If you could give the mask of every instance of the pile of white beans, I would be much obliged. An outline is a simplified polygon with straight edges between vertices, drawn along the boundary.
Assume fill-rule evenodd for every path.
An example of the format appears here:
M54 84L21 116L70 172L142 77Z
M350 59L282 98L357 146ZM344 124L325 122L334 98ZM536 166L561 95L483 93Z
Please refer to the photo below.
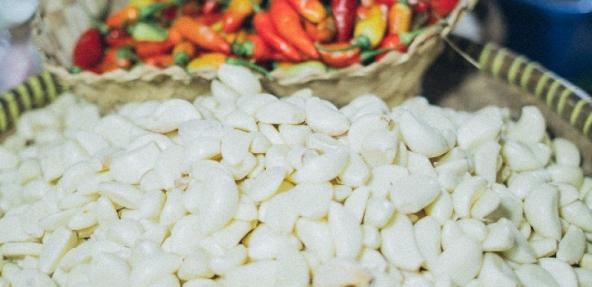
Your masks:
M550 139L540 110L525 106L518 121L513 123L506 108L488 107L471 114L429 105L424 98L414 98L391 110L377 96L365 95L340 109L304 90L282 99L263 93L257 78L244 68L224 65L211 85L211 93L194 101L172 100L128 104L102 118L96 106L66 94L49 107L23 115L16 132L0 146L0 287L95 286L121 287L310 286L326 287L349 286L474 286L592 286L592 178L582 176L579 150L567 139Z

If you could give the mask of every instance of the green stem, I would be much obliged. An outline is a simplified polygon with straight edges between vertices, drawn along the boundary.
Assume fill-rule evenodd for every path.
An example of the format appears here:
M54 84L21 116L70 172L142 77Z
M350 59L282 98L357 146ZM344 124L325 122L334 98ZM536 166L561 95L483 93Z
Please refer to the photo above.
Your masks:
M391 51L394 49L390 48L383 48L374 50L366 51L365 51L361 53L360 58L361 62L365 64L366 63L376 56L385 52Z
M231 49L233 53L239 56L244 57L249 57L252 55L254 46L252 42L250 41L246 41L242 43L240 43L236 42L232 44Z
M189 61L189 57L186 53L182 52L177 54L176 54L173 60L174 64L176 65L183 66Z
M317 49L318 49L325 52L340 52L352 50L358 48L365 50L369 49L371 46L370 39L363 35L354 39L351 45L343 48L332 49L323 47L317 43L316 45Z
M149 18L153 16L156 12L163 10L168 7L168 5L163 3L154 3L156 4L151 4L141 8L139 12L139 16L140 20L144 20Z
M402 42L407 46L409 46L414 39L420 34L425 31L425 28L421 28L410 32L403 32L399 33L399 37Z
M227 58L225 63L242 66L252 69L252 70L261 74L265 76L266 78L271 79L271 75L269 71L263 67L249 61L243 59L237 58Z
M259 13L262 9L260 5L255 2L255 0L249 0L249 1L253 8L253 10L255 13Z

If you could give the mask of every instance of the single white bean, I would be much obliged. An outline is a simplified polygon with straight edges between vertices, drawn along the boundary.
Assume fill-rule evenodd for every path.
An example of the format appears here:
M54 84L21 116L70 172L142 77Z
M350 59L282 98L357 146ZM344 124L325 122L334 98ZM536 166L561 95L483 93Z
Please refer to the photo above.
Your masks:
M495 223L487 225L488 232L487 236L483 242L483 251L494 252L505 251L510 249L514 246L515 242L515 238L510 225L512 223L506 220L501 220Z
M545 124L545 120L543 115L537 107L531 106L524 106L521 111L521 116L519 120L514 124L509 126L507 132L507 136L515 140L521 141L527 143L533 143L541 141L545 134L546 125Z
M334 239L336 254L336 258L356 258L360 252L363 238L361 226L357 223L356 223L354 215L342 205L333 202L330 206L329 211L329 226Z
M335 242L328 224L324 222L314 221L304 218L300 218L296 224L296 235L304 244L307 250L315 254L322 262L326 262L335 256Z
M520 286L519 280L517 276L508 264L506 264L504 260L495 253L485 253L483 261L482 268L479 274L479 280L484 287L505 286Z
M415 223L414 228L414 233L418 248L428 267L434 266L441 251L441 232L439 223L431 216L426 216Z
M526 198L524 202L524 212L527 219L537 233L556 240L561 240L561 226L559 220L559 193L556 187L546 184L544 184L532 191Z
M432 177L419 174L412 174L397 181L393 187L390 196L394 205L399 212L407 214L411 213L415 213L423 209L436 199L441 189L437 180Z
M566 220L566 221L579 227L585 232L592 232L592 210L586 206L583 202L578 200L566 206L561 208L560 213L562 218Z
M311 98L306 101L305 109L306 113L306 119L307 123L313 130L333 136L341 135L349 129L350 123L348 119L343 114L339 112L330 104L317 98Z
M537 265L531 264L525 264L516 269L516 274L520 280L521 283L526 287L558 287L560 286L555 280L553 276L546 270Z
M363 268L357 264L351 261L342 259L334 259L320 266L315 270L313 272L313 287L328 287L351 286L368 286L373 277Z
M396 218L386 227L381 231L382 241L381 251L389 262L402 269L410 271L414 271L418 270L424 261L424 259L418 247L412 224L408 217L404 214L397 214Z
M558 259L554 258L541 258L539 261L539 265L544 269L548 271L551 276L553 277L560 287L577 287L578 285L577 278L575 272L571 266L564 262Z
M579 262L583 256L586 248L586 238L582 230L576 226L570 225L570 226L564 236L559 243L559 245L556 256L557 258L562 260L571 265L575 264Z
M465 236L462 236L446 247L438 259L437 266L457 284L463 286L468 283L477 276L481 267L482 257L482 250L480 244L475 240Z

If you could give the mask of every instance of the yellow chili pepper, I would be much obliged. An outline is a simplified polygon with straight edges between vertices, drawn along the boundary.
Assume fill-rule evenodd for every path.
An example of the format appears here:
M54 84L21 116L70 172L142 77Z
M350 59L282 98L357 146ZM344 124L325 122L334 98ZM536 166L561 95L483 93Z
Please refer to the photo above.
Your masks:
M368 14L366 18L358 21L355 26L354 31L354 41L352 44L357 47L364 49L374 48L379 45L385 33L387 25L387 21L386 16L383 12L379 5L375 5L369 9Z
M152 0L130 0L128 4L139 8L153 4L154 4L158 1Z
M390 7L388 17L388 29L390 34L401 33L409 32L411 28L412 11L408 5L401 3L397 3Z
M218 69L226 60L226 55L221 53L207 53L201 55L193 60L187 65L187 69L190 70L213 69Z

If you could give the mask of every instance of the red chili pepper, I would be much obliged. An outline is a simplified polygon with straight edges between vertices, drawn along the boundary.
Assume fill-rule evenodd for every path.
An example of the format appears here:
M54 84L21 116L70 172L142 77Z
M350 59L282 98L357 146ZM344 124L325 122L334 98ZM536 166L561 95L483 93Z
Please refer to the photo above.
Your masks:
M419 1L416 5L413 6L414 10L414 12L418 14L427 12L430 7L429 3L423 1Z
M322 3L318 0L288 0L289 4L301 15L310 22L317 23L321 22L322 20L326 18L326 12L324 7Z
M267 45L260 35L255 34L251 34L246 37L246 41L239 43L237 42L232 45L232 49L233 53L242 57L246 57L251 58L257 61L266 61L272 59L273 50Z
M174 45L171 41L166 40L161 42L150 42L146 41L138 42L135 47L135 51L139 58L146 59L151 57L168 53L172 49Z
M350 43L346 42L340 42L336 43L328 44L319 47L319 49L323 62L331 66L338 68L346 67L357 63L364 64L366 63L376 56L389 50L391 48L363 51L359 48L347 49L350 47Z
M162 16L164 20L168 21L172 21L177 17L178 9L177 7L173 5L164 9L162 12Z
M271 20L277 32L287 41L293 45L309 58L316 59L320 56L314 44L306 33L300 21L300 18L297 12L290 6L286 0L273 0L270 9Z
M201 8L197 2L193 0L186 3L181 6L181 12L183 15L190 16L196 16L202 13L203 9L203 8L202 6ZM217 1L213 1L215 5L217 5ZM207 6L207 1L206 4Z
M140 11L137 7L133 6L127 6L125 7L109 17L107 19L105 22L109 28L114 28L121 27L127 24L136 22L139 18Z
M83 33L78 40L75 46L73 53L73 61L74 65L78 66L83 69L87 70L92 68L96 66L100 63L103 56L103 46L101 38L101 34L98 29L92 28Z
M431 0L430 2L432 9L435 13L436 15L440 17L444 17L448 15L456 6L458 2L458 0Z
M335 24L333 18L328 17L319 23L315 24L309 21L305 21L305 29L308 35L313 41L318 42L325 43L331 41L335 35Z
M281 37L279 35L272 23L271 16L266 12L260 12L255 15L253 22L256 31L267 44L274 49L278 51L285 56L291 61L300 61L302 58L299 53L297 49L288 42Z
M391 6L397 1L393 0L376 0L376 3L385 5L390 6Z
M219 1L217 0L206 0L202 8L201 12L206 15L213 13L218 9L219 5Z
M124 29L119 28L115 28L110 31L105 38L106 43L111 47L117 47L127 45L132 45L134 44L134 40L130 34Z
M209 50L227 54L230 53L230 44L225 41L223 37L208 26L198 22L189 17L184 16L177 19L174 25L184 38L202 48Z
M248 16L252 14L254 10L253 7L252 0L230 0L230 2L222 17L223 28L222 30L227 33L234 32L241 28L243 22Z
M202 24L210 26L219 22L222 21L223 17L223 15L219 13L212 13L210 14L205 14L194 17L194 20Z
M406 52L408 47L400 38L398 34L390 34L383 39L379 47L379 48L384 49L388 49L397 51L402 52ZM384 57L387 53L388 52L385 52L380 54L375 57L375 61L378 61Z
M349 40L351 37L356 17L357 0L331 0L332 13L334 19L337 32L337 36L336 41L341 42Z
M343 50L350 46L350 43L346 42L338 42L324 45L319 49L322 61L327 64L334 67L341 68L346 67L352 65L356 63L360 63L360 57L361 49L358 48ZM339 50L337 51L329 51L331 50Z
M144 63L150 65L162 68L168 67L172 65L173 63L173 57L170 55L165 55L167 54L163 55L158 55L147 58L144 61Z

